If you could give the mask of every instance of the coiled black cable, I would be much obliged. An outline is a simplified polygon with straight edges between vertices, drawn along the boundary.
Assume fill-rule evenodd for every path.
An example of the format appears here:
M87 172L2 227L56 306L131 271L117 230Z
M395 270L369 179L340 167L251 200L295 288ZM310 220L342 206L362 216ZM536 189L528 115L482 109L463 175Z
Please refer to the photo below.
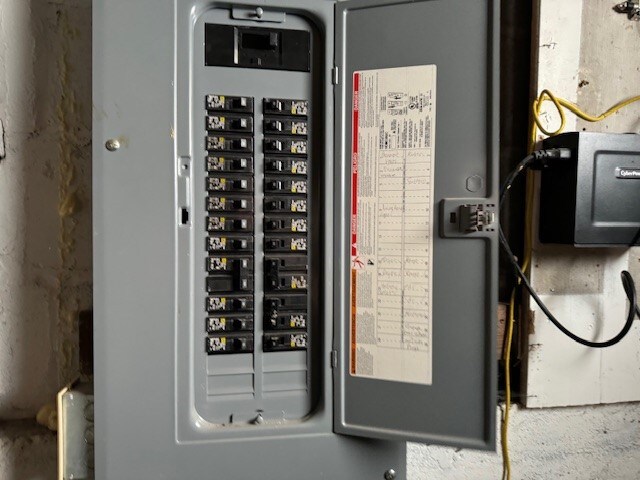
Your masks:
M636 314L640 319L640 308L637 303L637 295L634 280L628 271L621 271L621 280L627 297L629 301L629 308L625 324L618 334L606 341L598 342L588 340L578 336L566 328L549 310L532 287L527 277L520 266L508 243L500 224L499 231L499 240L509 259L515 271L532 298L552 323L563 333L578 343L591 348L604 348L617 344L627 335L631 328ZM548 160L558 160L571 158L569 149L555 149L541 150L534 152L523 159L507 177L501 190L500 197L500 205L502 205L511 186L520 174L535 165L543 165Z

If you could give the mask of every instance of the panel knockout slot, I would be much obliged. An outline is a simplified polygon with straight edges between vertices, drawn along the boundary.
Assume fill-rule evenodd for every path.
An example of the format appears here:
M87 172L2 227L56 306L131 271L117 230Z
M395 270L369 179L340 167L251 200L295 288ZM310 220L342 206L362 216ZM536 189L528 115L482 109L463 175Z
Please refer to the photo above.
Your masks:
M496 213L494 204L466 204L460 206L458 212L458 223L460 231L464 233L470 233L482 231L495 231L494 226L496 222ZM450 215L450 221L455 223L455 214Z

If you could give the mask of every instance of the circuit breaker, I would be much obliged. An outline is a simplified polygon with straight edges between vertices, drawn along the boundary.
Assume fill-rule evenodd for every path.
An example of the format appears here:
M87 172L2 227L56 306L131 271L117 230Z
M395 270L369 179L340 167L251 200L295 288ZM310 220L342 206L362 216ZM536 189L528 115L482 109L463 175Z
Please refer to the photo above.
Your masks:
M94 1L94 261L96 478L159 479L406 479L405 440L490 450L495 445L495 396L494 321L496 309L497 234L492 225L497 201L498 2L469 0L384 1L276 0L264 3L187 0ZM462 229L462 209L491 210L483 228Z

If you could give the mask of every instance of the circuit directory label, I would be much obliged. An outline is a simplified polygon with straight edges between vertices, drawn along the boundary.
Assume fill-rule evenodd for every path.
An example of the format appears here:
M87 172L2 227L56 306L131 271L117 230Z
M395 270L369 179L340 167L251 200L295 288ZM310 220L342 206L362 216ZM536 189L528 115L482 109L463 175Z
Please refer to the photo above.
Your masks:
M354 72L353 79L351 189L351 265L350 374L356 376L411 383L432 384L432 263L434 151L435 145L436 65L426 65Z

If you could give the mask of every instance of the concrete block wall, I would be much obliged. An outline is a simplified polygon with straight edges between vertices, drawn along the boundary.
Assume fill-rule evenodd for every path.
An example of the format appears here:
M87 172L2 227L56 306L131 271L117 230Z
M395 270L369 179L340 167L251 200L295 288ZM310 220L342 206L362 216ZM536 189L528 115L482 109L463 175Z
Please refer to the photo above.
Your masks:
M77 376L77 312L91 305L91 12L91 0L0 0L0 157L0 213L0 480L50 480L56 476L56 435L35 423L36 414L42 406L54 402L57 389Z
M512 409L509 434L512 480L518 480L640 480L640 403L597 406L544 409ZM414 444L408 444L408 480L499 480L502 476L501 456L494 452L480 452Z
M55 433L35 425L30 421L21 420L0 425L0 480L56 480L56 462L57 457L56 437Z
M0 0L0 118L5 158L0 160L0 480L52 480L56 478L56 434L35 424L35 415L43 405L54 401L56 391L77 375L76 313L91 305L91 206L90 189L91 161L91 0ZM640 478L640 404L623 404L610 406L528 411L515 410L512 415L511 442L514 479L565 478L579 480ZM483 453L411 444L408 452L409 480L476 480L499 478L502 459L496 452Z

